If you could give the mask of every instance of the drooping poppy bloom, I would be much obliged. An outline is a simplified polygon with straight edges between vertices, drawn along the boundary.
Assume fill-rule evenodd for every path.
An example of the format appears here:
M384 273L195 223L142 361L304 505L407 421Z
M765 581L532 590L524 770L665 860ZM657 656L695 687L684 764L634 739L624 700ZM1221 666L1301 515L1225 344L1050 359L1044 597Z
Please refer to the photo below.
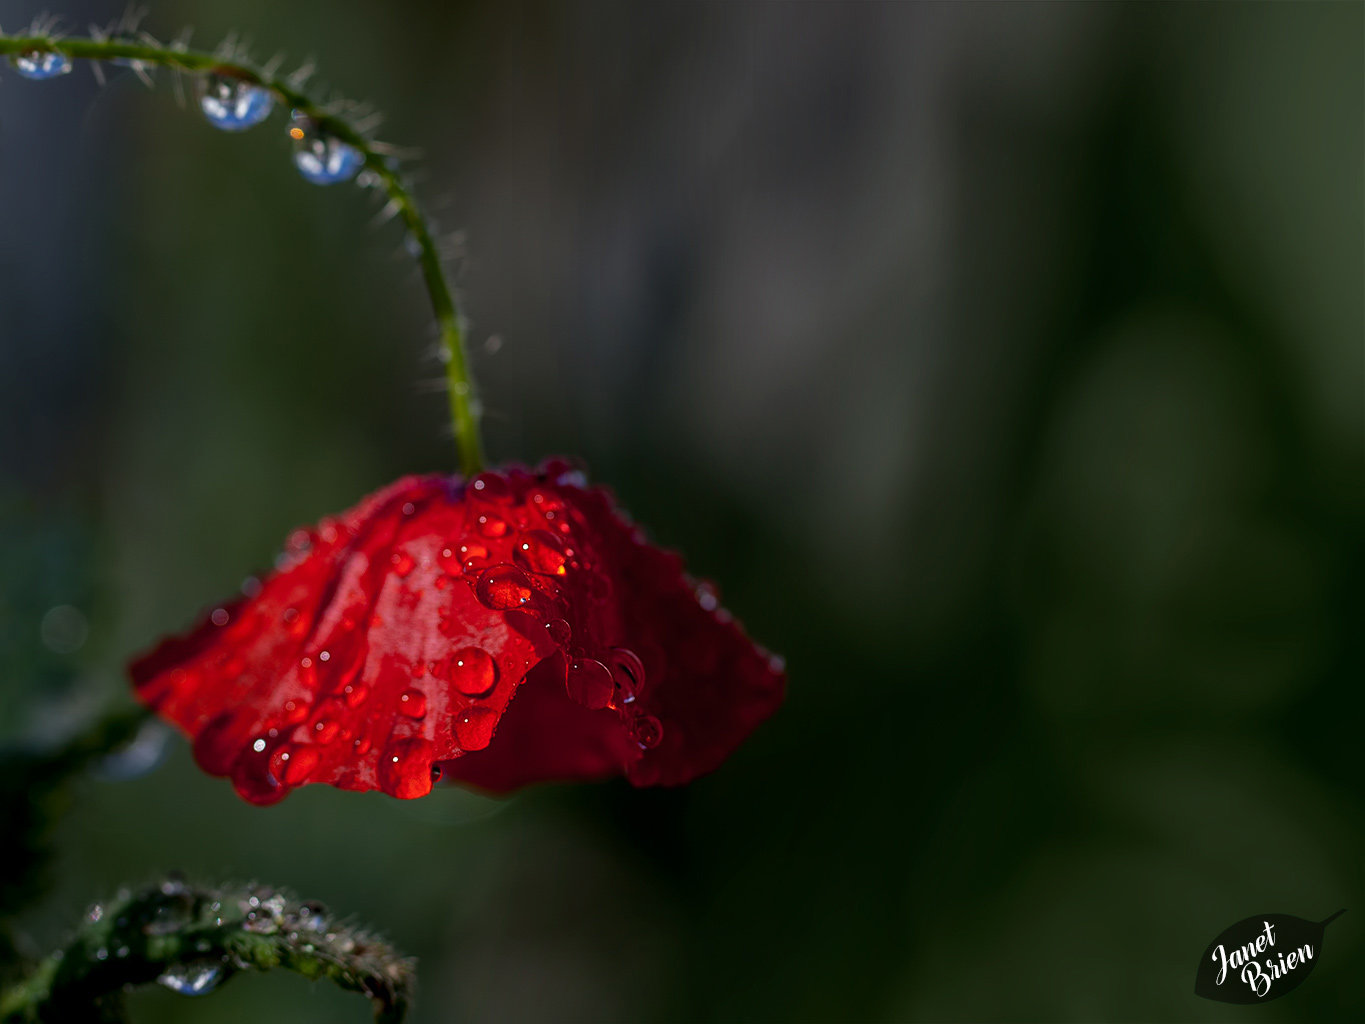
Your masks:
M291 535L274 571L182 637L169 639L130 666L138 697L192 738L195 760L208 773L230 777L237 792L252 803L273 804L299 785L318 782L410 798L425 795L440 775L498 792L536 781L603 778L623 772L635 785L680 784L715 768L782 700L786 681L780 660L757 647L719 605L713 589L688 577L678 555L650 545L601 488L587 488L581 474L560 461L534 472L518 468L480 474L468 482L445 476L406 477L372 495L347 512Z

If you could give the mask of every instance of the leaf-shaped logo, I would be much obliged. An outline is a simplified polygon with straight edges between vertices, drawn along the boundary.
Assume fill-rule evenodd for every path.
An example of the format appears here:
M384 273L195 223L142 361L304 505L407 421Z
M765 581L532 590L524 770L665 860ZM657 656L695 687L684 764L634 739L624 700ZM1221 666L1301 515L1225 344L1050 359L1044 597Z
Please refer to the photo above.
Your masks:
M1343 913L1344 908L1319 923L1284 914L1263 914L1247 918L1227 928L1211 942L1201 958L1196 975L1195 994L1209 999L1238 1004L1265 1002L1283 995L1300 985L1317 964L1322 952L1325 927Z

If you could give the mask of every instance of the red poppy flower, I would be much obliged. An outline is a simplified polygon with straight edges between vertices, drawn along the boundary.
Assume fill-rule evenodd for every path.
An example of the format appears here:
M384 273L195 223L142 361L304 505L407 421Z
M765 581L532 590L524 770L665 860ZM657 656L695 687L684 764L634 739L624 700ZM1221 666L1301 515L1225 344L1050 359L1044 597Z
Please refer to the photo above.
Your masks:
M556 461L533 473L522 469L483 473L468 482L443 476L404 477L341 515L291 535L275 571L180 638L169 639L130 666L139 698L191 736L196 762L210 774L229 776L240 795L256 804L271 804L299 785L316 782L410 798L425 795L440 774L498 792L539 780L600 778L623 772L635 785L680 784L715 768L782 700L785 680L780 661L755 646L718 603L713 589L686 576L679 556L650 545L601 488L587 488L581 474Z

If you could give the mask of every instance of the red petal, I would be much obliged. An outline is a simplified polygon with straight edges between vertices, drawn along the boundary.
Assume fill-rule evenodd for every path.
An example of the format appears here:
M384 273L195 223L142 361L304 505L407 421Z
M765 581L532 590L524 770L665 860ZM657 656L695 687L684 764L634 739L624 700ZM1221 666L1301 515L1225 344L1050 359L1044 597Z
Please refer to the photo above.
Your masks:
M520 469L482 474L469 483L438 477L402 479L334 520L294 535L279 567L252 596L215 610L186 638L169 640L131 666L134 684L141 698L194 738L195 758L206 772L230 776L237 791L254 803L272 803L297 786L314 781L414 798L429 791L437 762L453 777L496 791L550 778L598 778L624 770L637 785L682 782L713 768L781 701L784 680L779 668L682 571L678 557L650 546L615 512L605 491L585 489L562 462L534 474ZM505 719L520 682L537 665Z

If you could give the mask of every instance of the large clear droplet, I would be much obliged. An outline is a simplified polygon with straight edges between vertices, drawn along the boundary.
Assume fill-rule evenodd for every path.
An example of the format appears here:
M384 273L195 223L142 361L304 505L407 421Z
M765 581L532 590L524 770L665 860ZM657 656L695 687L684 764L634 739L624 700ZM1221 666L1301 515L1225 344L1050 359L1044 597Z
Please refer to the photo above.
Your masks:
M50 50L30 50L11 56L11 62L16 71L23 77L34 80L45 80L55 78L70 72L72 68L72 61L64 54Z
M348 181L357 175L364 163L363 154L353 146L320 130L307 119L296 115L289 134L295 141L294 164L306 180L313 184L326 185Z
M192 996L206 994L214 990L221 982L226 974L222 964L210 961L199 961L193 963L172 967L157 978L158 983L171 990L183 995Z
M213 126L222 130L236 132L255 126L267 118L274 106L274 95L269 89L242 79L220 74L209 74L200 79L200 103L204 115Z

